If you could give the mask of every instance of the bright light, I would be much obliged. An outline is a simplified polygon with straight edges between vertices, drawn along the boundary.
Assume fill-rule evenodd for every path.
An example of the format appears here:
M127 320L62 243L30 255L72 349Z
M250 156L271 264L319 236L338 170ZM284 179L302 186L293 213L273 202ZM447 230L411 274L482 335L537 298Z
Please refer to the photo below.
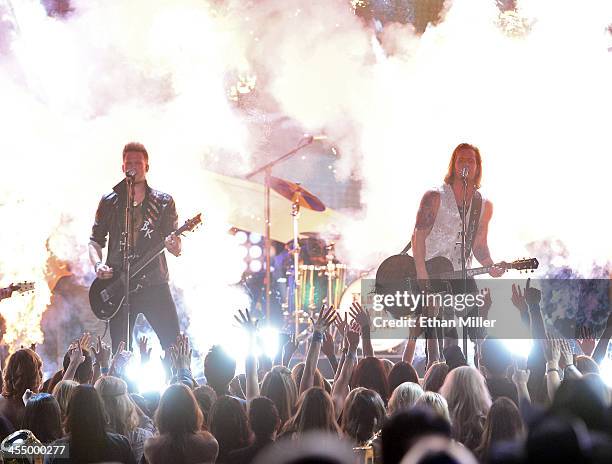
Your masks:
M249 265L249 268L251 272L258 272L262 269L262 265L261 261L257 260L253 261L251 261Z
M255 244L259 243L262 239L262 235L257 233L251 233L249 237L249 241L253 244Z
M242 258L246 258L248 255L248 247L244 245L242 245L238 248L240 249L240 253L242 257Z
M157 357L152 356L150 361L142 365L138 360L134 359L131 360L126 368L126 374L128 378L136 383L138 387L138 391L141 393L157 391L158 392L162 392L166 387L165 376L165 372L160 359Z
M603 380L608 387L612 387L612 360L610 357L610 353L608 353L600 365L600 375Z
M255 259L259 258L262 254L262 248L256 245L253 245L249 250L249 254L251 258Z
M520 357L527 358L531 350L533 342L531 339L501 339L502 342L511 353Z
M238 231L234 236L234 238L238 244L243 244L247 242L248 237L246 232L242 231Z
M248 335L243 329L237 327L233 327L223 336L224 341L220 343L223 349L236 360L237 368L237 373L244 372L244 361L247 356L252 353L256 356L263 354L273 359L276 355L279 348L278 331L275 327L264 326L266 327L260 327L258 334L258 343L254 350L251 348Z

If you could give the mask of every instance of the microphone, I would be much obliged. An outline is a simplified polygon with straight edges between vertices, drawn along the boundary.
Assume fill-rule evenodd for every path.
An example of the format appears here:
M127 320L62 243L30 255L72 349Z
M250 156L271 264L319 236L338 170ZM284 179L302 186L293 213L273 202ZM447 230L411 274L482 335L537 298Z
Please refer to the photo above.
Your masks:
M315 141L326 140L329 138L325 135L316 135L304 134L303 138L309 143L311 143Z
M125 172L126 177L130 179L134 179L136 175L136 170L132 169L129 170Z
M466 179L468 176L469 171L468 167L464 166L462 169L461 173L461 177L464 179Z

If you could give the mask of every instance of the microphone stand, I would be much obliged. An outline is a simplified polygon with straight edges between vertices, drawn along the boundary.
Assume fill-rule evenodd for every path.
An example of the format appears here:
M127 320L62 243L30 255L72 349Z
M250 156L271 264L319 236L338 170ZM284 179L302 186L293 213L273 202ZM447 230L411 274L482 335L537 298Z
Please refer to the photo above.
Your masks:
M270 272L271 247L270 226L270 198L271 194L270 184L272 168L277 164L287 159L305 147L313 143L315 139L312 135L303 139L296 148L275 159L246 175L244 179L249 179L264 171L265 178L264 179L264 206L265 228L264 238L265 268L265 300L266 318L270 321L271 270ZM298 269L294 269L294 286L297 286L297 277Z
M461 270L463 291L464 295L467 293L467 276L466 259L467 261L466 252L466 243L467 225L466 221L467 207L467 176L462 177L463 184L462 193L462 210L461 219L462 223L461 240ZM468 343L467 338L467 329L465 325L462 329L463 347L463 351L467 361L467 349Z
M130 288L131 284L130 267L132 259L134 245L133 241L134 237L133 231L134 217L134 212L133 203L135 194L134 191L134 179L126 175L126 199L122 247L123 255L123 272L125 295L123 303L125 314L126 312L127 324L126 351L130 351L131 347L131 332L132 328L130 324Z

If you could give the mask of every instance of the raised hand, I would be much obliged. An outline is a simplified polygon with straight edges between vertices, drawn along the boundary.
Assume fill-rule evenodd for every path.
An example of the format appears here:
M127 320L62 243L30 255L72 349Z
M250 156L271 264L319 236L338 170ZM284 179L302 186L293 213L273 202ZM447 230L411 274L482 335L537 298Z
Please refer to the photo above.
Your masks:
M337 316L337 312L335 310L333 306L325 307L327 306L323 305L316 320L316 321L311 318L313 325L313 332L317 332L322 333L326 331L329 326L333 323Z
M526 301L525 296L521 290L520 285L512 284L512 295L511 300L514 306L522 313L528 310L527 302Z
M122 370L128 362L130 353L124 350L126 345L124 341L121 341L118 346L117 351L113 357L109 370L109 375L116 375L120 374Z
M83 355L81 347L78 342L76 343L72 343L69 348L68 352L69 352L70 365L78 366L85 361L85 356Z
M525 290L525 298L528 305L536 305L540 303L541 299L541 292L539 289L530 287L530 279L527 279Z
M573 364L573 353L571 347L567 339L563 339L559 341L560 356L560 360L564 367Z
M359 330L361 328L355 320L348 329L346 333L346 338L349 352L353 352L356 351L359 344L361 334Z
M517 367L516 363L513 364L511 378L514 384L518 386L521 385L526 385L528 382L530 374L530 369L521 369Z
M110 347L102 342L101 338L99 335L97 338L97 346L91 346L91 351L94 355L97 363L99 364L101 368L109 368L110 364L110 360L112 352Z
M145 363L149 362L151 354L152 348L148 348L148 339L147 337L143 335L138 339L138 343L141 363Z
M79 345L83 351L89 348L91 339L91 334L88 332L84 332L82 336L80 337L79 341Z
M189 339L186 335L178 335L176 344L170 346L170 356L171 362L176 373L181 369L189 369L190 371L191 365L192 349L190 348Z
M545 358L548 364L559 367L558 366L561 352L560 347L560 341L557 339L546 338L548 339L542 340L543 346L543 350Z
M244 328L251 336L255 334L257 330L258 322L260 321L252 320L248 309L245 308L244 312L241 310L238 311L238 315L234 315L234 319L236 320L240 327Z
M488 317L488 312L492 306L492 302L491 293L489 288L484 288L480 290L480 293L483 297L483 304L482 306L478 308L479 315L484 317Z
M595 348L596 343L594 331L589 327L581 326L578 331L577 338L576 340L585 355L591 356Z
M354 301L350 308L350 314L353 319L357 322L362 329L370 326L370 318L367 312L361 305L358 301Z
M290 333L287 342L283 346L282 364L286 366L288 365L295 352L299 346L299 341L297 341L295 333Z
M335 346L334 339L329 330L328 330L323 334L324 336L323 341L321 347L321 351L329 358L335 357Z

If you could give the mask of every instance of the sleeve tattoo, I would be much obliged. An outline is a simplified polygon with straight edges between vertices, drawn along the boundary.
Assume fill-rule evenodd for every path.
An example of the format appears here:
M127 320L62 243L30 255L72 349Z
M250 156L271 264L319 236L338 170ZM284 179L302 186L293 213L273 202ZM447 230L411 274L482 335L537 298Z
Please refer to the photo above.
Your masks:
M435 192L427 192L423 197L417 215L416 223L415 228L418 230L428 230L433 226L437 212L436 202L437 198Z

